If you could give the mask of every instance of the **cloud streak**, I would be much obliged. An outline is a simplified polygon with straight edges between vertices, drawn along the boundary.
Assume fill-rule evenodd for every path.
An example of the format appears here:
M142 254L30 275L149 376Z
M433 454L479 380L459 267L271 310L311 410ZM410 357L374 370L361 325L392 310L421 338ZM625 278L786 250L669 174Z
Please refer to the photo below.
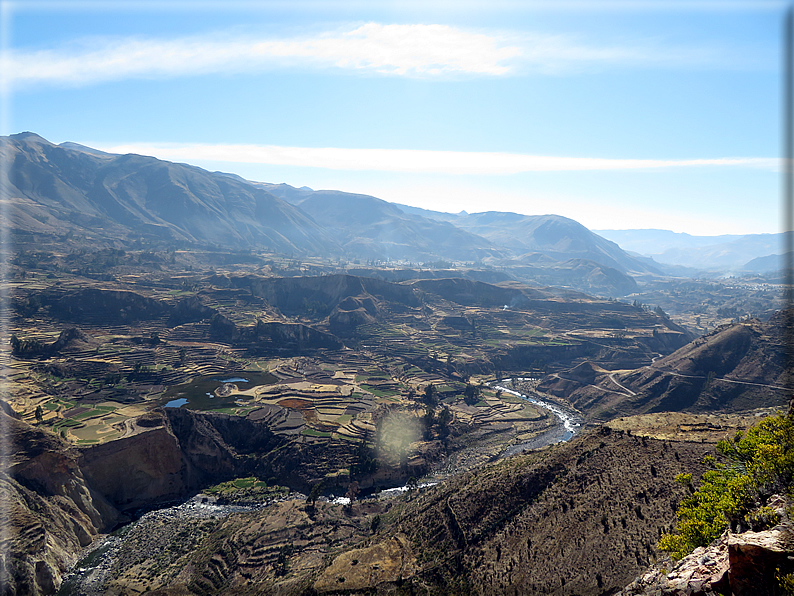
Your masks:
M469 152L386 149L316 148L227 144L125 144L98 148L111 153L134 153L153 156L168 160L209 161L321 168L333 170L372 171L449 174L506 175L530 172L636 170L689 167L745 167L775 170L779 168L780 160L776 158L731 157L721 158L677 160L641 159L618 159L548 156L490 152Z
M287 38L271 38L222 34L166 39L132 37L83 39L55 48L36 50L9 49L0 59L0 67L7 83L19 87L41 84L79 86L132 78L166 78L209 74L236 73L250 74L276 68L332 69L389 76L434 77L501 77L527 71L558 72L596 65L677 64L689 65L714 62L714 51L694 48L658 48L635 45L613 46L588 45L568 36L497 32L479 32L438 24L389 24L367 23L356 27Z
M81 85L104 81L138 77L163 77L232 72L248 72L286 66L316 68L333 68L401 76L422 76L459 75L500 76L511 72L511 61L520 56L522 49L502 37L464 30L444 25L409 25L368 23L352 29L284 39L246 38L219 35L207 37L187 37L173 40L128 38L84 40L58 48L35 51L10 50L4 57L2 66L8 78L15 84L47 83Z

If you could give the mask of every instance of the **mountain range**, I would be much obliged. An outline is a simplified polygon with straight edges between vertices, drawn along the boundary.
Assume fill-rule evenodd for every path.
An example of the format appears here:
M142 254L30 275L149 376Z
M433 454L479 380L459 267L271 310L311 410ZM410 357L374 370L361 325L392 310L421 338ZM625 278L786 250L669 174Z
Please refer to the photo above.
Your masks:
M276 253L387 262L417 263L465 262L506 271L516 279L547 285L568 286L594 294L625 295L636 290L635 277L685 273L706 270L764 272L781 269L783 234L696 236L664 230L590 230L574 220L557 215L524 215L510 212L446 213L392 203L367 195L245 180L239 176L133 154L115 155L71 142L55 145L34 133L26 132L1 138L0 155L11 166L0 175L12 204L7 220L11 232L21 238L33 233L53 237L70 233L86 241L119 247L139 241L191 246L214 246L226 249L253 249Z
M23 133L2 139L2 159L12 166L3 172L3 183L12 202L8 224L12 233L22 231L48 234L79 233L89 239L115 240L144 237L176 242L208 244L213 243L229 247L258 246L280 252L308 252L321 253L337 246L330 234L303 212L255 186L229 177L215 175L199 168L138 155L112 155L77 148L73 145L57 146L32 133Z
M613 295L627 293L637 287L631 275L661 273L646 260L634 258L616 244L597 235L573 220L555 215L530 216L495 212L455 215L409 208L366 195L247 181L239 176L133 154L115 155L70 142L55 145L34 133L28 132L2 137L2 158L12 166L2 173L2 180L12 204L7 221L12 234L36 243L36 235L50 239L65 235L78 237L84 242L119 247L142 241L187 246L214 246L229 249L251 249L287 254L388 262L431 263L467 262L493 268L514 268L517 279L572 287L589 292Z

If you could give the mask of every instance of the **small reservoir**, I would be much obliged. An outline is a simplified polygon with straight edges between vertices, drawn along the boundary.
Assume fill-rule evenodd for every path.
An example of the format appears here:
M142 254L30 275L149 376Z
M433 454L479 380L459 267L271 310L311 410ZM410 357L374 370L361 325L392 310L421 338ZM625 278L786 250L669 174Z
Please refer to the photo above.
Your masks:
M255 371L244 371L237 376L229 375L205 375L194 378L190 382L169 387L161 396L161 404L165 407L183 407L194 410L210 410L227 408L234 405L236 400L249 399L247 396L233 395L226 397L219 397L215 395L215 391L228 383L233 383L241 391L245 391L255 386L275 384L278 380L275 376L267 372Z

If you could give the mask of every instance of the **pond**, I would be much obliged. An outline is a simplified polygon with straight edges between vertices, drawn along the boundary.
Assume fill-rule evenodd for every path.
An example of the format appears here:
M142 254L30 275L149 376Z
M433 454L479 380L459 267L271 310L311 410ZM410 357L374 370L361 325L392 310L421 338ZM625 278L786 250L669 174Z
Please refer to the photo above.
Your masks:
M233 407L237 400L251 399L246 396L234 395L226 397L217 397L214 391L226 383L234 383L240 391L248 390L255 386L275 384L278 380L275 376L267 372L253 371L243 371L241 376L215 375L207 375L196 377L187 383L169 387L161 396L161 404L165 407L182 407L195 410L209 410Z
M189 402L186 398L179 398L170 401L165 404L164 407L169 408L177 408Z

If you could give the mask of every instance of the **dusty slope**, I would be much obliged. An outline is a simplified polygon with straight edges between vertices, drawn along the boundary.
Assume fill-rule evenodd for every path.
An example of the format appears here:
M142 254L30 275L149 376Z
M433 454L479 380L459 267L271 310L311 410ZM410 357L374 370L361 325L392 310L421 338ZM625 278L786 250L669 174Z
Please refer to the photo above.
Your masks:
M685 494L672 478L682 469L696 470L707 445L692 443L670 443L604 431L593 432L569 444L554 447L542 454L513 458L460 479L410 504L396 525L412 538L429 573L422 580L454 587L461 575L467 579L468 591L478 594L599 594L623 585L653 558L660 529L669 527L673 519L672 505Z
M783 377L785 348L781 337L782 319L780 313L767 322L752 320L725 326L692 341L666 357L658 359L651 365L634 370L612 372L590 363L585 363L570 371L544 379L539 390L568 399L576 407L592 418L601 419L647 412L680 411L709 413L732 412L764 407L782 406L787 403Z
M297 504L230 517L203 538L193 554L160 572L170 581L153 580L163 594L362 594L385 593L424 594L523 594L596 595L620 588L636 576L656 554L655 547L660 531L669 529L674 519L673 508L687 490L672 479L682 470L700 472L702 457L713 445L699 442L669 442L634 436L607 429L591 431L571 443L501 461L445 482L385 511L374 505L356 505L350 514L326 505L316 515ZM148 582L130 569L115 583L116 589ZM380 516L376 533L366 538L378 512Z

